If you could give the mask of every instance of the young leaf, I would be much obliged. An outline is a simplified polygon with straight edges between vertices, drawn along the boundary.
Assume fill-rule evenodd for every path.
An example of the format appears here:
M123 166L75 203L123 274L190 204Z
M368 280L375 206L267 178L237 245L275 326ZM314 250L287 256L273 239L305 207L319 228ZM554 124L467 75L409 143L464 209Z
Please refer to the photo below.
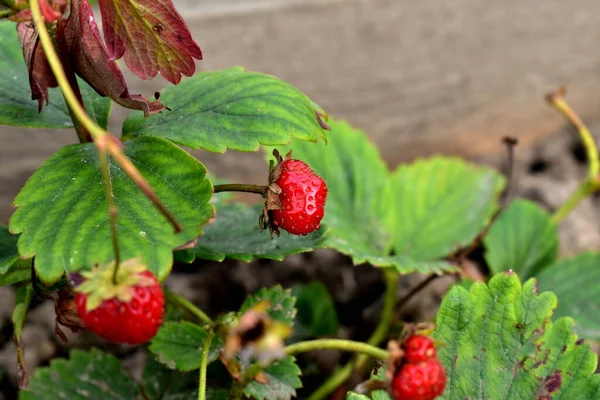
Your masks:
M24 281L31 279L32 267L32 259L26 260L18 260L11 264L2 272L0 270L0 286L5 286Z
M268 381L267 383L260 383L256 381L250 382L244 389L244 394L257 400L289 400L296 395L296 389L302 387L302 383L300 379L301 371L295 362L295 357L288 356L274 362L263 371Z
M70 360L54 359L48 367L37 369L28 389L19 392L19 400L59 399L80 400L98 399L127 400L137 399L141 397L138 385L133 379L128 376L117 359L109 354L103 353L97 349L93 349L88 353L77 350L72 350Z
M161 100L171 111L144 118L140 113L131 113L123 125L123 138L129 138L141 135L148 135L161 137L182 145L196 149L200 148L215 152L225 152L228 148L241 151L258 151L259 144L274 145L288 143L292 137L314 142L325 135L317 117L313 103L302 93L290 85L268 75L244 71L242 68L230 68L216 72L202 72L176 86L169 87L162 92Z
M0 75L0 125L8 125L35 128L53 128L58 129L73 128L73 123L60 91L56 89L49 89L49 103L40 114L38 110L38 102L32 101L27 67L24 62L20 44L15 27L15 24L9 21L0 21L0 71L3 71ZM82 80L78 80L84 99L84 104L88 113L101 127L106 127L111 103L110 99L100 96Z
M396 216L398 223L395 224L394 247L397 254L404 255L416 260L435 260L446 256L474 240L487 224L497 207L497 198L504 185L504 178L491 168L477 167L457 158L434 157L430 159L422 160L406 165L401 165L392 176L394 191L394 203L397 210Z
M21 257L35 257L35 266L39 279L47 283L56 282L65 272L91 268L92 264L108 262L114 258L109 226L109 216L104 184L97 158L97 152L93 144L65 146L47 160L29 180L13 202L17 209L11 218L9 228L14 232L22 232L18 244ZM111 162L110 169L115 204L119 210L117 230L122 259L129 259L139 256L161 280L168 275L172 262L172 249L196 238L201 232L200 227L213 216L213 207L208 204L212 191L211 183L205 179L205 167L187 153L167 141L158 138L144 137L124 143L124 151L155 191L159 198L185 229L176 235L173 228L116 163Z
M352 257L354 264L370 263L382 267L394 266L399 272L408 273L417 270L428 273L453 269L448 263L415 261L404 255L390 256L395 227L404 223L397 215L396 206L392 190L389 170L381 158L377 147L369 141L364 133L353 128L348 123L330 120L328 122L331 128L327 143L313 144L294 140L289 147L278 146L277 149L284 155L291 149L293 158L303 160L325 180L329 190L323 222L327 227L327 238L324 246L333 248ZM273 149L267 149L269 155Z
M240 315L244 313L254 306L264 301L271 303L267 312L272 320L292 326L296 315L297 310L295 309L296 298L292 296L291 289L284 289L279 285L269 288L263 288L253 295L246 298L239 310Z
M532 277L556 260L558 253L558 235L557 228L548 213L543 210L535 203L522 199L516 199L510 205L498 218L493 224L484 239L484 243L486 250L485 258L493 274L511 269L523 278Z
M291 235L284 232L278 237L271 239L268 231L259 232L258 218L262 211L262 205L250 206L238 203L217 204L217 216L215 222L206 227L203 235L192 250L198 258L216 261L223 261L226 257L246 261L250 261L256 258L263 258L281 260L287 255L309 251L319 247L324 242L325 230L323 226L318 230L306 236Z
M201 327L195 324L185 321L181 322L166 322L159 330L157 334L152 340L149 350L156 355L158 360L169 368L181 371L191 371L200 367L201 357L204 343L209 333ZM223 347L223 343L216 336L211 342L208 361L211 362L219 358L220 349Z
M574 321L564 317L552 323L552 310L556 305L556 297L549 291L538 295L534 280L529 280L523 286L513 272L497 274L487 285L475 282L468 293L464 288L456 286L446 295L438 312L434 337L447 345L438 348L438 356L445 368L448 378L446 389L440 399L462 400L466 398L473 399L500 399L523 400L550 398L555 399L596 399L600 394L600 375L592 375L596 367L597 357L591 350L589 345L572 334Z
M171 0L99 0L100 7L107 46L114 59L119 59L124 55L125 63L137 76L144 80L152 79L159 71L165 79L174 84L180 83L181 75L190 76L195 73L195 64L194 59L202 59L202 51L192 38L188 28L181 16L175 8Z
M354 392L348 392L346 395L345 400L371 400L371 398L367 396L362 394L358 394Z
M296 300L297 315L296 326L294 333L297 338L300 333L304 333L304 336L312 337L331 336L336 334L338 329L338 316L332 299L326 287L320 282L313 282L309 284L296 284L292 289L292 293Z
M600 288L598 284L600 280L600 253L585 253L572 258L559 261L544 269L537 277L540 289L554 291L558 299L558 306L554 314L558 316L572 316L577 322L575 329L580 336L595 340L600 340L600 312L597 301L600 297Z

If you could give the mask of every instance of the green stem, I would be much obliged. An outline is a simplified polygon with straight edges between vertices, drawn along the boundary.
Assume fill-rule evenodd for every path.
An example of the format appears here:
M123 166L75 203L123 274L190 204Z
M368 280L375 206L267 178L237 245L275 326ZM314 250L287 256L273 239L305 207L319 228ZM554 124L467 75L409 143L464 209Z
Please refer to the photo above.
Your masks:
M367 344L371 346L377 346L380 342L384 340L388 333L392 323L396 300L396 291L399 274L391 270L384 270L384 276L386 284L386 290L384 300L384 305L379 322L375 330L369 339ZM359 354L355 359L333 373L311 396L308 400L321 400L325 398L344 382L348 379L355 367L356 368L362 369L369 358L363 354Z
M249 184L223 184L221 185L215 185L213 189L213 193L226 192L242 192L253 193L262 195L266 195L268 190L268 186L255 185Z
M188 300L185 298L169 290L165 290L165 295L168 301L186 310L195 316L204 323L209 324L213 323L212 319L205 313Z
M377 346L387 337L393 321L394 313L396 302L396 296L397 284L400 276L397 272L390 268L384 270L384 276L386 284L386 290L384 300L384 305L380 319L376 329L368 340L367 343L373 346ZM355 363L355 367L361 370L368 359L365 355L359 355Z
M348 363L342 367L338 369L327 379L325 383L320 386L307 400L319 400L324 399L330 394L336 390L339 386L343 384L350 375L353 369L352 363Z
M99 151L99 158L102 172L106 187L106 198L108 206L112 245L115 258L115 266L113 270L112 281L117 286L117 280L118 272L121 260L121 256L118 239L117 225L118 213L118 209L114 202L111 177L110 172L108 156L106 151Z
M331 349L361 353L371 357L383 360L386 360L390 357L387 351L366 343L340 339L319 339L300 342L289 345L284 348L285 353L290 355L309 351L327 349Z
M213 338L213 334L209 334L204 343L201 356L201 361L199 375L199 387L198 400L205 400L206 394L206 374L210 349L211 342Z
M560 89L547 97L548 102L556 108L560 113L564 115L567 119L577 130L581 140L585 148L588 162L588 172L586 178L553 215L553 221L557 223L561 222L576 206L579 202L600 189L600 160L597 146L593 137L587 127L580 118L571 108L567 103L564 98L565 93L564 89Z
M581 201L598 190L599 186L597 182L591 180L587 178L582 182L581 182L577 188L559 208L559 209L554 212L552 219L556 224L560 223L577 205Z

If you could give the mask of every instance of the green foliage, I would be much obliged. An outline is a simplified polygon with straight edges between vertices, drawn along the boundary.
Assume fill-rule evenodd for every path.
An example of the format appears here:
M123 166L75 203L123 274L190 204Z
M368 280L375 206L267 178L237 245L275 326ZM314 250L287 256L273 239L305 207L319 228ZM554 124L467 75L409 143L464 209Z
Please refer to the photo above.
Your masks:
M558 254L558 235L557 228L548 213L541 209L539 205L523 199L518 199L513 201L507 209L503 211L491 227L483 242L486 249L485 257L490 269L493 274L511 269L524 279L537 275L542 269L555 261Z
M457 250L459 246L470 243L485 226L497 207L497 199L505 180L492 169L472 165L458 159L446 158L434 158L400 166L392 175L382 160L378 150L364 134L346 123L329 120L332 131L328 134L328 143L309 144L294 139L290 147L277 147L283 154L292 149L294 158L302 159L324 178L329 189L324 222L329 230L325 245L351 256L355 264L367 262L379 266L392 266L402 273L408 273L416 270L426 273L447 271L453 269L452 265L438 260ZM393 249L396 255L390 255Z
M35 268L40 280L49 283L55 282L67 271L86 269L96 263L103 263L113 259L105 185L99 166L97 152L93 144L79 144L64 147L47 160L29 180L13 203L18 207L10 221L11 231L21 232L18 245L21 256L27 258L36 255ZM159 198L185 229L176 235L173 228L116 163L111 162L110 169L114 201L119 211L117 230L122 259L127 259L139 256L160 279L164 279L170 271L173 249L192 240L201 233L200 227L213 216L213 207L208 204L212 191L211 183L205 179L205 167L184 151L162 138L143 137L124 143L124 151L155 191Z
M0 277L8 272L11 266L19 259L19 255L17 247L18 236L10 233L7 227L0 226Z
M284 289L279 285L269 288L263 288L253 295L246 298L239 310L239 314L242 314L258 304L265 301L269 303L269 307L267 311L271 319L292 326L296 315L297 310L295 309L296 298L291 295L291 289Z
M31 94L28 73L14 23L10 21L0 21L0 125L9 125L33 128L53 128L58 129L73 128L73 123L61 93L58 89L49 89L50 102L46 105L41 113L38 110L38 102L31 100ZM111 102L109 98L100 96L88 85L83 80L77 79L84 99L84 104L89 115L104 129L107 125Z
M208 336L208 332L198 325L185 321L182 322L166 322L159 330L157 334L152 340L149 350L156 355L158 360L169 368L184 371L188 371L200 368L201 357L204 343ZM217 338L213 338L210 348L208 362L214 361L219 358L219 351L223 347L223 343Z
M148 354L144 367L142 375L142 380L141 384L145 394L150 400L162 400L170 398L176 398L176 396L190 395L190 388L194 388L195 384L194 375L185 373L167 368L164 364L158 362L152 354ZM191 396L186 398L192 398Z
M590 346L577 338L572 332L574 321L568 318L561 318L553 322L551 316L557 302L554 294L547 292L538 294L533 279L522 285L515 273L502 273L491 279L488 285L475 282L468 293L463 287L454 287L445 297L437 314L435 338L447 344L438 349L438 355L447 372L448 380L442 399L461 400L466 399L495 399L528 400L545 396L554 399L597 399L600 394L600 375L593 375L598 357L591 351Z
M296 338L303 337L310 337L331 336L336 334L338 329L338 320L333 301L326 287L321 282L313 282L309 284L296 284L292 289L293 295L296 299L297 314L294 334Z
M584 253L576 257L559 261L544 269L537 277L539 284L540 290L553 290L558 299L558 306L555 312L555 316L569 316L574 318L577 322L575 329L580 336L589 339L600 340L600 312L598 300L600 296L600 253Z
M323 243L326 229L322 226L319 230L306 236L291 235L285 232L271 240L268 230L260 232L258 218L262 211L262 204L251 206L238 203L224 204L220 202L217 206L217 217L215 222L207 226L203 235L190 252L199 258L208 260L223 261L226 257L246 261L250 261L256 258L262 258L282 260L286 255L309 251L319 247ZM222 193L218 193L212 198L218 198Z
M239 67L235 67L215 72L202 72L189 79L183 80L179 85L169 87L162 92L161 102L173 111L153 115L145 119L141 113L132 113L124 123L123 136L127 138L143 135L158 136L182 145L196 149L200 148L215 152L224 152L229 148L240 151L257 151L260 144L275 145L288 143L291 137L314 142L320 137L324 137L324 132L319 124L313 103L303 94L292 86L271 76L247 71Z
M300 379L301 371L295 362L295 357L288 356L274 362L263 371L268 381L267 383L260 383L256 381L250 382L244 389L244 394L257 400L289 400L296 395L296 389L302 387L302 383Z
M56 359L51 362L49 367L37 369L29 384L29 388L19 393L19 400L61 399L70 400L106 399L117 400L133 400L141 397L138 385L133 379L129 377L117 359L111 355L103 353L96 349L92 349L90 353L77 350L73 350L69 360L61 359Z
M408 165L401 165L394 173L392 177L397 220L394 238L394 249L396 253L410 257L416 260L435 260L446 256L456 251L460 247L471 243L486 226L497 207L497 198L504 185L504 179L493 170L482 166L477 167L457 158L434 157L426 160L420 160Z

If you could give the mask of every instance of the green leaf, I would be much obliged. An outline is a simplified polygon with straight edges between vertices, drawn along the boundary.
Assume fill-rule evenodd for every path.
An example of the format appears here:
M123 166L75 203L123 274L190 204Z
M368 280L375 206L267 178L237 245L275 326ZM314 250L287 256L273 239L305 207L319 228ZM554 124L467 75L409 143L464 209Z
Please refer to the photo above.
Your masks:
M336 335L338 328L338 316L332 299L326 287L321 282L313 282L309 284L296 284L292 289L292 293L296 300L297 315L296 326L294 333L297 338L300 333L304 333L303 336L314 337L329 336Z
M151 352L155 354L160 362L172 369L176 369L182 371L188 371L199 369L200 365L202 352L204 343L209 333L201 327L195 324L185 321L181 322L166 322L159 330L157 334L153 339L149 348ZM208 361L211 362L219 358L219 353L223 345L221 341L215 337L211 343Z
M264 258L278 260L283 260L286 255L309 251L319 247L324 241L325 226L306 236L291 235L285 232L271 240L268 230L260 232L258 221L259 216L262 212L262 205L249 206L239 203L217 205L217 214L215 222L205 227L204 234L198 241L193 250L198 258L216 261L223 261L226 257L246 261L250 261L256 258Z
M445 368L449 379L441 399L463 400L464 398L494 400L498 399L527 400L542 398L563 399L597 399L600 394L600 375L592 375L596 368L597 357L591 350L589 345L576 337L572 332L574 322L569 318L562 318L552 323L552 309L556 307L556 296L548 292L538 294L534 279L522 285L515 273L501 273L492 278L487 286L483 283L474 283L469 292L462 287L456 286L446 295L438 312L434 337L447 344L438 349L438 356Z
M19 393L19 400L61 399L70 400L106 399L117 400L128 400L139 399L141 396L137 382L128 376L118 360L110 354L103 353L97 349L93 349L88 353L73 349L69 360L55 359L51 362L49 367L37 369L34 376L30 381L29 388Z
M471 243L486 226L497 207L497 198L504 185L504 178L495 171L486 167L477 167L457 158L435 157L400 166L393 174L394 200L397 211L396 217L398 222L395 229L394 248L397 254L408 256L416 260L435 260L446 256L454 252L460 247Z
M554 262L558 254L558 234L556 226L547 212L543 210L535 203L522 199L518 199L513 201L507 209L501 213L498 219L494 222L484 240L486 251L485 258L492 273L497 273L511 269L523 278L535 276L546 266Z
M258 151L259 144L274 145L289 143L291 137L314 142L320 137L324 137L324 132L318 121L313 103L302 93L290 85L271 76L247 71L239 67L235 67L215 72L202 72L189 79L184 79L180 84L165 89L161 95L161 102L173 111L152 115L145 119L141 113L132 113L124 123L123 136L129 138L141 135L158 136L188 147L216 152L224 152L229 148L241 151Z
M253 295L247 297L240 308L239 313L241 315L256 305L264 301L268 301L270 305L267 312L272 320L283 323L292 327L297 310L295 309L296 298L292 296L291 289L284 289L279 285L275 286L270 288L263 288Z
M348 392L346 395L345 399L348 400L371 400L370 397L367 396L362 394L358 394L354 392Z
M16 31L16 25L10 21L0 21L0 125L8 125L35 128L53 128L58 129L73 128L73 123L61 93L59 89L49 89L49 95L50 99L49 104L45 105L41 113L38 110L38 102L31 99L28 71L24 61L20 43ZM88 85L83 80L77 79L84 99L84 104L89 115L104 129L107 125L111 102L109 98L100 96Z
M109 216L104 184L94 144L79 144L64 147L47 160L32 176L13 202L18 207L10 221L10 230L22 233L17 243L21 257L35 257L35 267L39 278L46 283L56 282L67 271L86 269L96 263L104 263L114 259L109 224ZM211 183L205 179L205 167L187 153L169 142L158 138L144 137L124 143L124 151L155 191L158 197L185 229L178 235L165 218L128 177L118 164L111 160L110 167L114 201L118 209L118 236L122 259L128 259L139 256L162 281L168 274L172 263L172 249L196 238L201 232L200 227L213 216L213 206L208 204L212 191Z
M558 316L572 316L577 322L575 329L580 336L595 340L600 340L600 308L597 301L600 297L600 259L600 253L585 253L572 258L559 261L544 269L537 277L540 289L545 290L553 290L558 298L558 306L554 313Z
M0 226L0 277L8 272L10 267L19 259L19 255L17 247L18 236L10 233L7 227Z
M259 400L289 400L296 395L296 389L302 387L302 383L299 378L301 371L295 362L295 358L291 356L275 361L263 371L269 383L261 383L254 381L250 382L244 389L244 395Z
M166 368L166 366L156 360L152 354L148 354L143 370L142 381L144 392L149 399L154 400L176 399L177 396L190 395L190 386L195 384L194 375L181 372ZM191 397L182 397L182 399L191 398ZM197 394L193 398L197 398Z
M389 170L383 161L376 146L368 140L365 134L346 123L330 119L328 123L331 127L327 143L313 144L294 140L289 147L277 146L281 153L286 154L291 148L293 158L303 160L315 170L326 182L329 190L323 223L328 227L325 245L352 257L354 264L361 264L367 262L380 267L395 267L400 273L407 273L417 270L425 273L438 272L454 269L447 263L435 262L431 263L412 260L404 255L389 256L392 249L394 230L403 223L401 218L397 216L396 202L393 195ZM268 149L269 155L273 149Z

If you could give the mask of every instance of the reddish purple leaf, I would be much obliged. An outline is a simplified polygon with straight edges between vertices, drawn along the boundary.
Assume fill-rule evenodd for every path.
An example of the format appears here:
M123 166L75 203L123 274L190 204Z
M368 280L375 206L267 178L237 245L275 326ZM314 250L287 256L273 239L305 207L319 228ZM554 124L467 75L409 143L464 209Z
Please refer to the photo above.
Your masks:
M44 53L41 45L39 45L39 39L37 31L33 23L27 22L17 24L17 30L19 38L21 42L24 59L29 71L29 77L32 99L37 100L39 104L38 109L42 110L44 101L48 104L48 88L58 86L57 82Z
M46 23L54 22L60 18L66 7L66 1L64 0L58 1L54 1L51 6L47 0L40 0L39 3L41 11ZM63 4L62 11L60 9Z
M170 0L99 0L102 16L103 28L108 49L114 58L118 59L124 56L125 62L130 69L143 80L151 79L159 73L170 82L176 84L180 81L181 75L190 76L195 73L195 64L194 59L202 59L202 51L192 38L190 31Z
M76 73L80 76L101 95L108 96L123 107L144 111L145 116L164 110L164 106L158 101L150 101L138 95L133 95L129 93L124 77L115 60L110 57L106 48L100 38L99 31L90 6L87 0L71 0L71 13L68 19L59 21L58 35L61 47L62 58L70 58Z

